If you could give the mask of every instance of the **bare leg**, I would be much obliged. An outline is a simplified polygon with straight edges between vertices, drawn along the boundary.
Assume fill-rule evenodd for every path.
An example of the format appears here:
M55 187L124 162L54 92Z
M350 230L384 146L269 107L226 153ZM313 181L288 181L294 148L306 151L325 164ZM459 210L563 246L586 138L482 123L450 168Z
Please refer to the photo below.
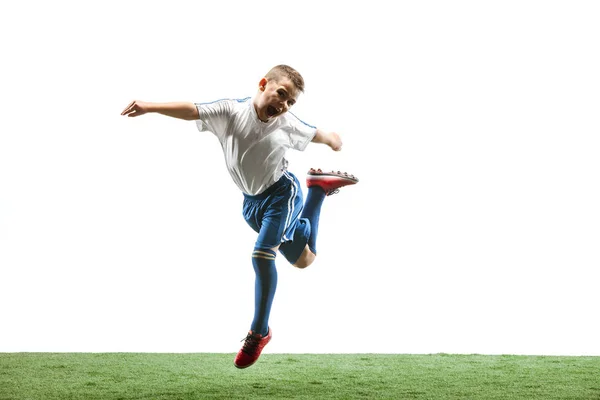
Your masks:
M307 244L303 252L299 258L293 266L298 268L303 269L311 265L314 261L316 257L316 255L312 252Z

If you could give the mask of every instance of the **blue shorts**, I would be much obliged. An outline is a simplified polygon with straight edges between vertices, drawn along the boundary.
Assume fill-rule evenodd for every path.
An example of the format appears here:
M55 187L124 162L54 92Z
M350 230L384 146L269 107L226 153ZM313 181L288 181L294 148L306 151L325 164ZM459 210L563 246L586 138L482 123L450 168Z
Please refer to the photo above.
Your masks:
M303 207L303 195L299 181L292 173L285 171L283 175L278 181L268 188L264 192L254 196L244 194L243 214L246 221L258 235L255 245L255 249L270 249L280 245L279 250L292 265L297 261L307 244L311 228L308 220L300 217Z

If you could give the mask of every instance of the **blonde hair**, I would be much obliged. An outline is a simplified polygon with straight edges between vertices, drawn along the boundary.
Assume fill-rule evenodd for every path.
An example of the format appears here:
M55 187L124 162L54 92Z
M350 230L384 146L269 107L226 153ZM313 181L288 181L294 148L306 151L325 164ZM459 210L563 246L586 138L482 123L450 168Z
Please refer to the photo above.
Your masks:
M266 75L267 80L274 80L277 82L281 77L285 77L289 79L295 86L300 92L304 92L304 80L300 73L293 68L287 65L278 65L272 68Z

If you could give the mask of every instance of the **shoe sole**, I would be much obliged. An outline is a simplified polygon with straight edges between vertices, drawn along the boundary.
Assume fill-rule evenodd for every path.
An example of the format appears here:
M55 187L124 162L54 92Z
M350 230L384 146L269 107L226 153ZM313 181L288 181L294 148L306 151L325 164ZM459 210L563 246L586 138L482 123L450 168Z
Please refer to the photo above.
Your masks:
M358 183L359 179L352 175L346 173L338 172L330 171L332 172L320 172L317 170L311 170L306 174L309 175L311 180L315 180L316 181L321 180L325 180L329 178L338 178L346 180L352 183Z

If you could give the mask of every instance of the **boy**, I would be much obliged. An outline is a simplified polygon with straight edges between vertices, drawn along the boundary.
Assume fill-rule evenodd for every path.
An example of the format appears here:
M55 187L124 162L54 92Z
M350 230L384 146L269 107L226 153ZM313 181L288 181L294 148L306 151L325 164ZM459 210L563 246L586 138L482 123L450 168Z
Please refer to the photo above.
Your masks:
M225 157L226 165L232 178L244 195L243 212L245 220L259 234L251 257L256 276L255 287L255 307L254 318L242 348L235 358L234 363L237 368L247 368L256 362L266 344L271 340L272 334L268 321L277 283L277 272L275 266L276 251L280 251L291 264L298 268L307 268L316 258L316 241L320 212L325 196L337 193L339 188L357 183L358 179L346 173L336 172L325 173L319 169L310 169L307 176L308 195L304 205L299 180L287 168L286 151L290 148L303 151L310 142L326 144L335 151L340 151L342 147L341 137L336 132L327 132L305 123L287 111L295 104L304 87L303 78L297 71L286 65L278 65L270 70L259 82L257 94L251 99L235 100L228 99L207 103L152 103L137 101L130 103L121 114L131 118L151 112L186 120L195 120L200 131L211 131L220 140Z

